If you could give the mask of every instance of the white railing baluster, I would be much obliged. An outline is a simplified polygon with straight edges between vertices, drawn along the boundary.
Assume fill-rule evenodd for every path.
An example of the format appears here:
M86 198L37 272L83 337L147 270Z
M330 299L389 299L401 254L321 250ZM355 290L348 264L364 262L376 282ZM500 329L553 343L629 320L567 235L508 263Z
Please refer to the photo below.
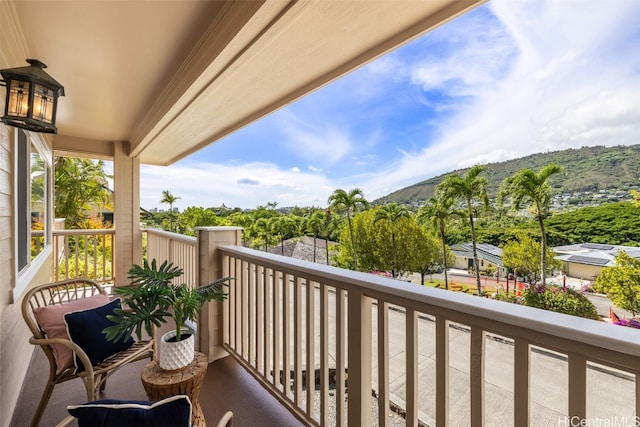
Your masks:
M389 424L389 341L388 315L388 303L382 301L378 301L378 326L377 330L378 336L378 392L378 411L379 427L387 427Z
M435 345L436 349L436 427L445 427L449 425L449 332L449 321L441 315L436 317Z
M301 278L294 276L292 281L294 288L294 347L294 401L296 405L300 407L302 404L301 400L302 396L302 347L303 343L302 336L302 289Z
M324 426L328 424L329 420L329 403L328 399L329 387L329 319L328 296L328 288L324 283L320 283L320 314L319 318L320 338L320 415L319 413L320 424Z
M251 263L247 263L247 272L248 276L247 285L248 286L247 293L247 359L249 360L249 364L253 366L257 369L257 361L255 358L255 316L254 312L255 308L256 292L256 287L255 264Z
M348 319L347 323L349 344L348 349L348 426L366 426L371 425L371 337L372 333L371 324L371 299L360 290L350 290L348 297Z
M470 392L471 416L470 425L473 427L482 427L484 424L484 357L485 335L484 331L480 327L471 326L471 332L470 355Z
M568 360L569 388L569 406L568 410L569 419L573 419L575 417L580 420L586 419L586 386L587 360L585 356L572 353L568 353Z
M255 265L256 283L256 321L256 339L255 343L256 351L256 369L264 375L266 375L266 366L264 362L264 345L267 334L265 318L264 312L266 307L265 302L265 287L263 266Z
M417 327L416 329L417 316L415 310L407 307L405 320L406 358L406 368L405 372L406 376L406 426L418 427L418 409L417 370L418 366L417 359Z
M519 426L528 426L530 422L529 404L530 398L530 345L526 340L519 338L514 341L514 425Z
M306 385L307 393L306 412L312 418L314 413L315 385L315 285L309 279L305 279L306 297L306 347L307 351L306 366Z
M282 273L282 282L284 298L283 309L283 316L282 320L283 324L283 378L284 394L288 399L291 389L290 385L291 381L291 361L290 357L291 339L291 293L289 277L287 274Z
M346 421L345 416L345 385L346 377L345 373L346 367L346 307L345 301L347 294L343 289L337 289L336 292L336 427L343 427Z

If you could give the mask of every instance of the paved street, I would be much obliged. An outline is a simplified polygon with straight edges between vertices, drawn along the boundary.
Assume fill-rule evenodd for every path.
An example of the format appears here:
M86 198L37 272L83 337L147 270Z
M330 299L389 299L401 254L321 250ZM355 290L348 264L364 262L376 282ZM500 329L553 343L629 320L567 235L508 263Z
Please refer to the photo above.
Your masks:
M532 426L561 426L568 409L568 365L565 356L538 348L533 348L531 354L531 403L530 410ZM508 340L488 335L485 344L485 426L513 426L513 411L514 355L513 344ZM627 373L612 370L601 366L589 365L587 376L587 417L609 419L613 417L626 417L633 420L634 396L634 378ZM449 373L450 389L450 401L449 406L450 426L468 426L470 422L469 382L470 334L464 325L452 325L450 331L450 369ZM435 425L435 325L431 317L423 315L418 319L418 395L420 419L426 425ZM389 377L391 402L404 409L406 396L405 341L405 315L403 310L393 307L389 312ZM335 367L335 293L329 293L329 307L330 328L329 345L330 365ZM377 340L374 335L372 352L373 366L373 385L377 384ZM377 329L377 306L373 305L372 318L374 334ZM393 417L392 426L403 425L401 419ZM316 364L320 355L316 353Z
M559 420L565 416L568 404L567 389L568 374L566 357L535 348L531 355L531 426L559 426ZM486 340L485 373L485 390L486 426L509 426L513 424L513 345L490 337ZM588 417L610 418L615 416L632 418L633 411L634 382L630 376L597 367L590 367L587 378L588 394ZM452 327L450 331L450 370L449 374L451 395L450 404L450 426L469 426L470 411L468 385L469 381L469 351L470 335L465 329ZM434 323L426 318L419 318L418 356L419 373L418 388L421 418L427 425L434 425L435 403L435 368ZM403 312L389 311L390 384L393 401L403 407L406 394L405 353L405 317ZM374 360L377 353L374 345Z

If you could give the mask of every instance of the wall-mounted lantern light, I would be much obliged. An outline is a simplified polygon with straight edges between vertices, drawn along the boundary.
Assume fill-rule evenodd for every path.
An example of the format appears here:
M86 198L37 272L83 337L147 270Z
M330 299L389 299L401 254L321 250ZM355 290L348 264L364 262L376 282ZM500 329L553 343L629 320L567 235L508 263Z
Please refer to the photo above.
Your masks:
M8 125L25 129L30 131L46 133L58 133L55 125L58 97L64 95L64 87L44 71L46 65L37 59L26 59L31 66L6 69L0 70L0 74L6 88L5 110L4 115L0 120Z

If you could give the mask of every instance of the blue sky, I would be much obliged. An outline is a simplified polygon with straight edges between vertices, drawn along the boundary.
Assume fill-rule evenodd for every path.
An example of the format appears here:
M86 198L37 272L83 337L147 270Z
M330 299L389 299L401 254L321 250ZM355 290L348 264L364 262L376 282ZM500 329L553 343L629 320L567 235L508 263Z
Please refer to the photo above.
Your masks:
M328 196L337 188L360 187L371 202L391 192L443 173L475 164L501 161L541 152L595 145L628 145L640 142L640 0L494 0L382 57L360 69L169 167L141 166L141 205L145 208L167 208L159 203L163 189L181 198L174 206L221 206L251 208L274 201L280 206L326 206Z

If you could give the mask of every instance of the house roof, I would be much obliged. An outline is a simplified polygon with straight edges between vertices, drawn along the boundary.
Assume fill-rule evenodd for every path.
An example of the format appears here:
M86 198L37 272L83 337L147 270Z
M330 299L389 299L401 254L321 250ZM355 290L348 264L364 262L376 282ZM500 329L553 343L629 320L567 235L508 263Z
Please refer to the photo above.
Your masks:
M485 0L375 1L184 1L176 0L124 2L120 1L6 0L0 3L0 69L25 66L24 58L37 58L48 65L47 72L64 86L66 94L59 102L57 124L60 133L52 138L55 152L113 157L112 141L127 141L129 155L138 157L142 163L168 165L319 88L354 69L419 36L479 4Z
M601 267L611 266L615 265L615 256L621 251L625 251L629 256L640 259L640 247L591 243L582 243L580 244L567 245L554 247L554 251L558 254L556 258L562 261Z
M502 267L503 265L501 257L502 255L502 249L494 245L483 243L478 243L476 246L478 257L491 263ZM472 243L462 243L460 244L456 244L449 247L452 252L457 256L468 258L473 258L473 250Z
M314 238L310 236L303 236L285 240L282 245L270 247L268 251L275 254L286 256L311 262L314 262ZM326 262L326 243L324 239L320 238L315 238L315 262L325 264ZM334 242L329 242L329 247L336 245Z

